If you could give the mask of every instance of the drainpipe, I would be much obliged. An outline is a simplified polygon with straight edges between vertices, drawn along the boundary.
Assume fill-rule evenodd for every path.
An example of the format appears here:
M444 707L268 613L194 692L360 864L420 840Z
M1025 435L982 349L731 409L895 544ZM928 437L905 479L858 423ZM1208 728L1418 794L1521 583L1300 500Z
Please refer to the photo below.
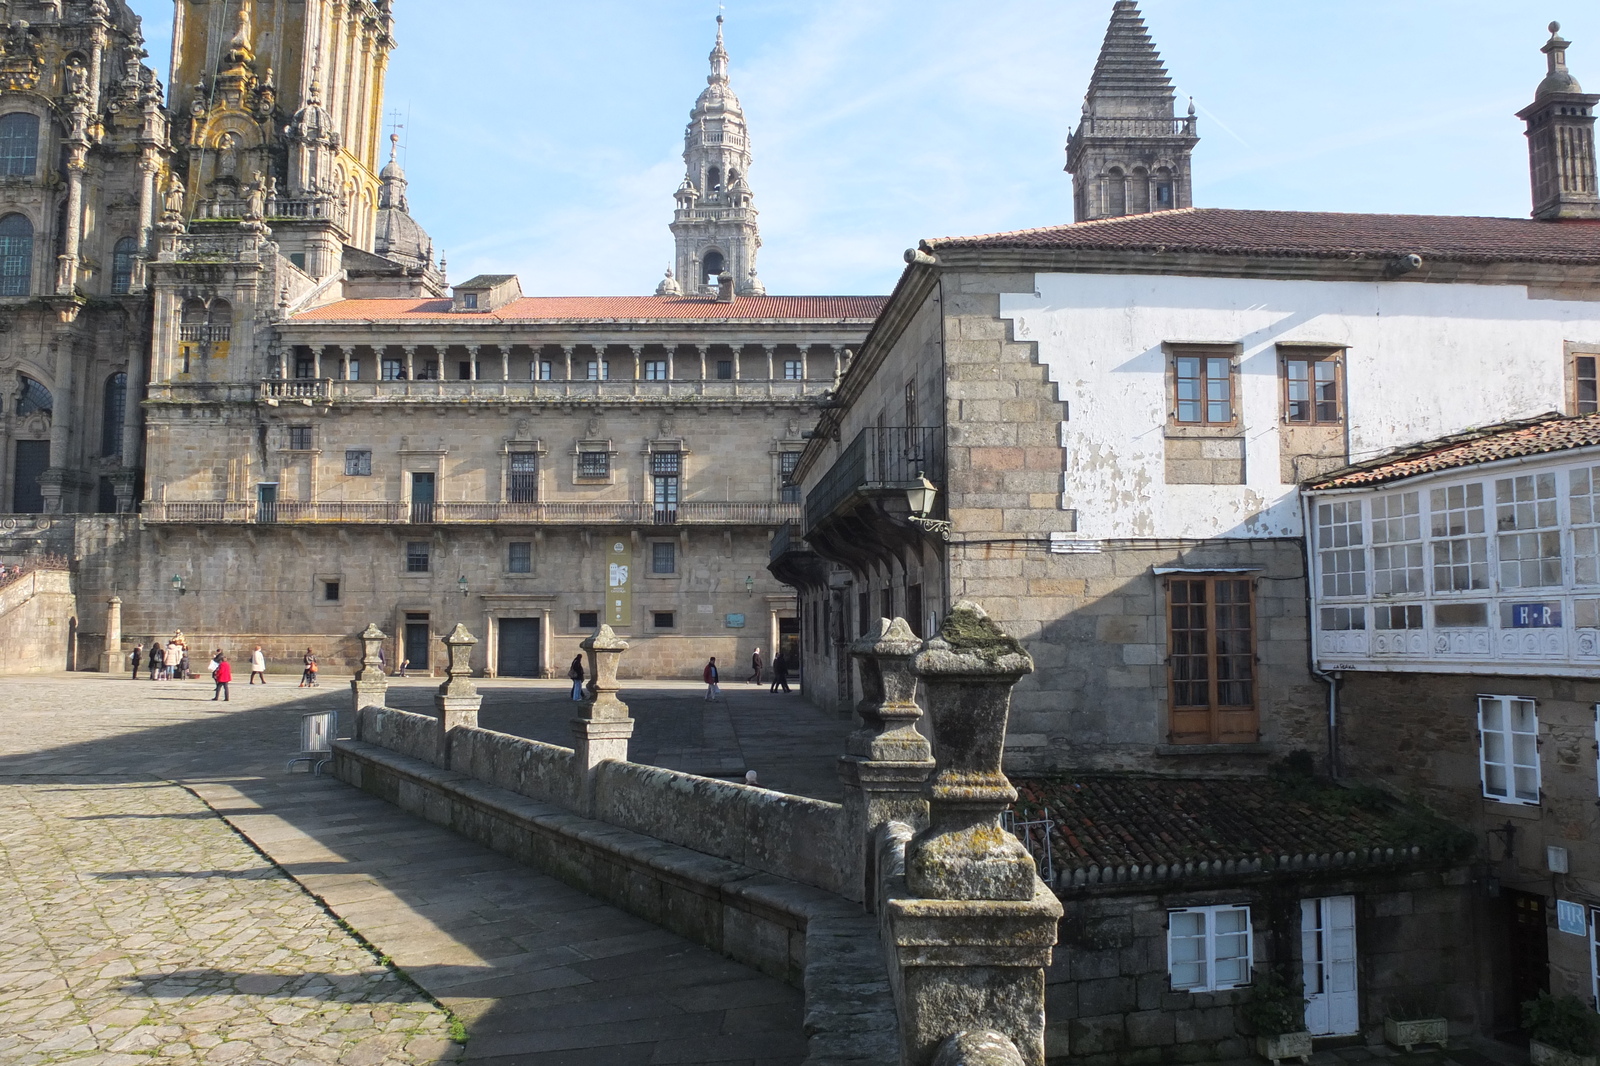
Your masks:
M1342 686L1342 671L1325 672L1318 667L1314 638L1314 573L1312 565L1313 551L1311 540L1313 524L1309 516L1309 503L1304 493L1300 496L1303 527L1303 534L1300 544L1302 555L1307 611L1308 635L1308 668L1311 674L1327 686L1327 738L1328 752L1327 767L1330 778L1336 781L1343 775L1339 741L1339 691Z

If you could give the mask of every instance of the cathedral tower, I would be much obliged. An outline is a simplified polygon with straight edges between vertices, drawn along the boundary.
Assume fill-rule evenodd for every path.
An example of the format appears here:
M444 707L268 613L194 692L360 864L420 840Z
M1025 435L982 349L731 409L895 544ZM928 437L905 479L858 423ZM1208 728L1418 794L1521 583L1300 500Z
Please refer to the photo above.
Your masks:
M187 165L180 168L191 219L250 218L253 193L286 253L315 277L334 271L339 241L370 251L374 243L378 204L382 106L387 60L394 46L391 0L178 0L176 10L170 103L187 149Z
M1542 219L1600 219L1600 193L1597 189L1594 106L1600 102L1600 94L1586 94L1567 68L1566 51L1570 43L1559 36L1559 22L1548 25L1552 36L1542 49L1548 60L1548 73L1537 88L1535 102L1517 114L1527 123L1526 135L1529 143L1534 218Z
M1185 118L1176 118L1171 81L1134 0L1116 0L1108 30L1086 95L1081 122L1068 141L1066 170L1073 175L1075 221L1085 221L1191 206L1191 153L1198 140L1193 104Z
M659 291L665 295L676 288L689 295L717 291L719 275L729 274L738 295L765 295L757 275L756 258L760 243L754 199L746 177L752 159L746 122L740 103L729 85L728 56L723 43L722 19L719 15L715 47L710 55L711 74L691 113L685 137L686 175L675 196L677 206L671 227L676 243L675 270L679 282L665 281Z

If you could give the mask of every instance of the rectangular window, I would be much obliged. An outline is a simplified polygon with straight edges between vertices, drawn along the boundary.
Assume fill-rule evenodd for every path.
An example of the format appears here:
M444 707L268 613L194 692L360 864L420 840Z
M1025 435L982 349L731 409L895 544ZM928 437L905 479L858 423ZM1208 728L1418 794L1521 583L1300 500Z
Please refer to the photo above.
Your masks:
M532 542L509 542L508 547L508 572L518 574L527 574L532 572L531 561Z
M1425 592L1424 575L1424 561L1420 517L1420 495L1417 491L1380 497L1373 500L1372 530L1373 558L1373 592L1378 595L1418 594Z
M508 502L518 504L531 504L536 502L537 494L537 454L533 452L510 452L508 458L508 483L507 488Z
M1320 618L1320 629L1324 632L1365 630L1365 607L1326 607L1321 609Z
M872 623L870 607L870 594L864 591L858 594L857 612L859 635L864 636L869 633Z
M1511 696L1482 695L1479 699L1480 757L1484 796L1509 803L1531 805L1540 802L1540 771L1537 746L1538 726L1535 700Z
M383 358L381 362L381 370L382 380L391 381L404 380L405 376L404 363L401 359Z
M609 380L609 361L590 361L587 365L587 380Z
M288 450L304 451L312 449L312 428L308 426L290 426L288 430Z
M1363 502L1358 500L1318 504L1317 545L1323 595L1331 597L1364 596L1366 592L1366 553L1363 546Z
M1508 589L1558 586L1563 583L1560 530L1558 526L1556 477L1553 472L1500 479L1495 481L1500 587Z
M654 452L651 457L654 507L657 522L671 522L676 520L679 501L681 462L681 452Z
M416 541L406 543L406 572L411 573L430 573L430 546L428 541Z
M310 355L296 355L294 378L303 380L315 378L316 362Z
M1418 630L1423 628L1423 609L1421 604L1407 604L1405 605L1382 605L1374 608L1374 628L1378 630Z
M542 381L549 381L553 379L553 366L551 361L546 360L537 362L536 371L536 379Z
M466 309L478 309L478 294L474 293L468 293L463 295L463 307Z
M1574 583L1578 585L1600 585L1600 466L1569 471L1569 499L1574 561Z
M418 376L420 380L440 380L440 365L438 360L431 359L424 361L423 367Z
M1439 592L1476 590L1488 587L1483 485L1477 483L1430 490L1430 524L1432 539L1434 591Z
M338 602L341 597L341 583L336 580L330 580L323 583L324 600L327 602Z
M663 360L650 360L645 362L643 367L645 380L654 381L667 381L667 362Z
M1206 992L1223 990L1249 985L1253 952L1249 907L1222 905L1169 911L1168 950L1171 986L1174 991Z
M1574 404L1573 413L1579 415L1593 414L1600 411L1600 391L1597 391L1597 356L1593 354L1574 355L1573 366Z
M345 476L371 476L372 470L372 454L370 450L347 450L345 454Z
M718 380L731 380L733 377L733 362L730 360L719 360L716 364L716 375Z
M910 428L919 425L919 411L916 384L914 379L907 382L904 388L904 399L905 425Z
M675 628L675 612L653 612L652 617L653 627L657 629L670 629Z
M1232 387L1232 361L1231 356L1181 352L1175 356L1176 422L1184 424L1232 424L1235 420Z
M610 453L603 451L584 451L579 454L579 477L587 479L602 479L610 476Z
M670 575L676 573L676 544L672 542L653 542L652 547L652 573L659 575Z
M792 481L802 452L791 451L779 453L780 489L781 501L787 503L801 503L801 487Z
M599 624L599 616L598 612L590 611L580 611L576 613L577 623L577 627L579 631L584 631L597 629Z
M1290 424L1336 424L1341 421L1339 378L1339 357L1338 353L1302 354L1285 353L1282 358L1281 365L1284 394L1284 418Z
M802 380L802 361L798 359L786 359L783 363L783 378L786 380Z
M1434 606L1434 625L1439 628L1486 628L1488 624L1488 604L1481 603L1439 603Z
M1173 743L1253 743L1259 738L1254 679L1253 587L1251 579L1220 575L1214 576L1171 578L1167 586L1170 612L1169 649L1170 734Z
M361 376L360 373L361 363L359 359L352 359L348 361L348 376L345 380L354 381L359 381Z

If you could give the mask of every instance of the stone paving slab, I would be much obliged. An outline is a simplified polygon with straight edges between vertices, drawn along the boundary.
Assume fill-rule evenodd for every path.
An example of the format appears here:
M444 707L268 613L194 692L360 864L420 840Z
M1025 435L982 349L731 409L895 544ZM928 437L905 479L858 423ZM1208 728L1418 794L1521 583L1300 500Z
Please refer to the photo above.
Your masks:
M348 707L348 691L331 686L306 692L287 685L236 686L231 706L209 704L210 684L139 682L75 675L4 680L13 710L0 720L0 785L27 774L86 771L108 786L162 777L185 785L467 1024L466 1061L524 1066L684 1063L791 1066L805 1058L801 995L795 990L329 778L283 774L302 713ZM196 801L194 810L156 812L146 821L112 810L106 820L158 827L205 825L212 815ZM507 688L485 681L486 707L502 700L508 710L542 685L559 695L559 685L531 681ZM237 868L210 864L218 880L248 891L259 883ZM162 869L163 860L128 860L125 871ZM658 709L662 728L670 729L675 696ZM437 685L410 682L429 702Z

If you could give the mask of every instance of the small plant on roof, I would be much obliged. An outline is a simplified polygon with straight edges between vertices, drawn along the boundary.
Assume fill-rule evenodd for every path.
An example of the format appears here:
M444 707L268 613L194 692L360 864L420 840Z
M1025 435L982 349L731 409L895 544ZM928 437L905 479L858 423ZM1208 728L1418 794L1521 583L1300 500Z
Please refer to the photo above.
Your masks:
M1242 1016L1258 1035L1273 1037L1305 1030L1305 1011L1307 1003L1302 994L1301 982L1287 980L1275 970L1267 969L1259 974L1253 984L1253 997L1239 1008Z
M1580 1056L1595 1056L1600 1038L1600 1016L1572 995L1556 997L1542 991L1536 999L1522 1003L1522 1024L1537 1041L1557 1050Z

